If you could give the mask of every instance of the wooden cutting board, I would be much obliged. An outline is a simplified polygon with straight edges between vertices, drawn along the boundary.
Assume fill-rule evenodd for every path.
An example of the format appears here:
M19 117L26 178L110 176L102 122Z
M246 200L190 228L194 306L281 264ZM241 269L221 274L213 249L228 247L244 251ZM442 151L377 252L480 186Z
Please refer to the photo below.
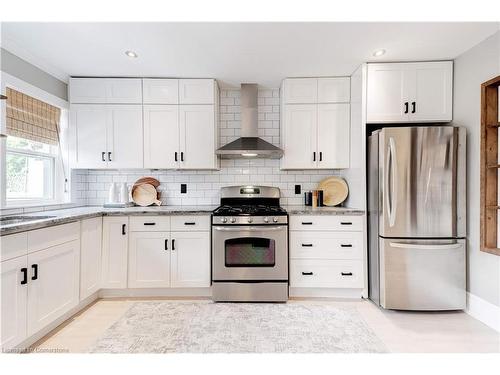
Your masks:
M333 176L323 179L318 185L318 190L323 190L323 204L327 206L335 206L340 204L345 201L348 195L349 190L346 181L342 178Z
M132 200L138 205L143 207L148 206L155 204L160 206L162 202L157 199L158 193L155 187L150 184L144 183L136 186L132 193Z

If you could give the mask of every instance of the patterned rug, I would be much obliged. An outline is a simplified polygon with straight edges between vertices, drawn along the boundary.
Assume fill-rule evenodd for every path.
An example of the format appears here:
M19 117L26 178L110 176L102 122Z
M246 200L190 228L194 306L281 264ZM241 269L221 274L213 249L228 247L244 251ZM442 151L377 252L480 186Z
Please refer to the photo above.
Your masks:
M90 351L97 353L382 353L387 351L385 346L365 323L355 308L336 307L325 305L291 303L287 304L270 304L190 302L182 301L149 301L134 303L126 313L102 335Z

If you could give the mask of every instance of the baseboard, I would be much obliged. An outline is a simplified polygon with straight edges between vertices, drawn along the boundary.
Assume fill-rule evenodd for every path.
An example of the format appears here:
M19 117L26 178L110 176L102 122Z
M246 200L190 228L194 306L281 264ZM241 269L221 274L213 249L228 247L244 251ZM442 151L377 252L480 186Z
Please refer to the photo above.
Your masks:
M151 298L158 297L177 297L181 298L196 297L212 297L212 292L211 287L206 288L155 288L133 289L129 288L125 289L101 289L99 292L99 298L112 298L135 297Z
M465 312L476 319L487 325L498 332L500 332L500 306L495 305L471 293L467 293L467 306Z

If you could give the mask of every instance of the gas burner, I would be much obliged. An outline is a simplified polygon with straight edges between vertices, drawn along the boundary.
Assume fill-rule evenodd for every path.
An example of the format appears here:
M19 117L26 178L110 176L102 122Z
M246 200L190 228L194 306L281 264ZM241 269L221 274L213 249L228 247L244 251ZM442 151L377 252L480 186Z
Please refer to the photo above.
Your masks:
M267 215L286 215L286 211L278 206L266 205L256 204L258 205L246 204L236 204L234 205L223 205L219 207L213 211L213 215L218 216L249 216L256 215L260 216Z

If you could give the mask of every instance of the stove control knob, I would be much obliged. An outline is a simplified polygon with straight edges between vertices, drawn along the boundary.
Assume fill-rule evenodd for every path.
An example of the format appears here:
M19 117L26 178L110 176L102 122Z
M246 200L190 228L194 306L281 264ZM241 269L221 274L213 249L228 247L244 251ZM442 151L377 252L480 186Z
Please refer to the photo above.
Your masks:
M274 223L277 223L278 221L278 217L274 217L273 220Z
M221 222L224 223L228 222L227 221L227 219L228 218L225 217L221 218Z
M231 217L230 220L231 223L235 223L236 219L233 217Z
M250 217L247 219L248 223L252 223L253 221L254 220Z
M269 218L268 217L264 217L263 220L266 224L267 223L269 222Z

